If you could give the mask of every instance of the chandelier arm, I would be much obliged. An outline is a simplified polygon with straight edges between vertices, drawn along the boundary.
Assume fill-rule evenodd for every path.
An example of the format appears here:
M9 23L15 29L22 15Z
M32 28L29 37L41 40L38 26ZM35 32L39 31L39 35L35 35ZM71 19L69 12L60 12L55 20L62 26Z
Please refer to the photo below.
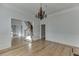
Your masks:
M41 2L40 7L40 8L37 14L36 13L36 18L37 18L41 20L44 18L48 17L47 16L46 12L47 12L48 11L44 12L46 11L43 11L42 4ZM46 7L47 9L47 6Z

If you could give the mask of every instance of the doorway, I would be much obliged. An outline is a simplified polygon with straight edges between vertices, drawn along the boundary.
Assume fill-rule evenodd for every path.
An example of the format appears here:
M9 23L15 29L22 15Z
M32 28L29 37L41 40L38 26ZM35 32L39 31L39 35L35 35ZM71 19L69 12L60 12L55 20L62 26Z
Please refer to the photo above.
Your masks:
M13 19L12 17L11 22L11 30L12 36L11 34L12 38L18 38L18 39L22 37L23 32L22 31L22 21L21 20Z
M25 28L24 32L25 30L25 34L24 37L25 35L25 40L31 42L32 42L33 38L33 26L30 21L26 21L24 22L25 24Z
M12 44L11 42L12 46L12 47L16 47L21 45L25 43L24 42L23 36L24 38L23 33L24 35L23 30L23 21L18 19L12 18L11 21L11 34Z
M42 24L41 27L41 39L44 40L45 40L45 24Z

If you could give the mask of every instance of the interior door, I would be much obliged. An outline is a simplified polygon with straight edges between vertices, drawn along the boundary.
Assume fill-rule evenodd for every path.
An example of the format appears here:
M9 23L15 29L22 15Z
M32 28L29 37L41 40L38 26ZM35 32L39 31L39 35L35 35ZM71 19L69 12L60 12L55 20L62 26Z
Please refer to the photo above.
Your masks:
M42 24L41 27L41 39L44 40L45 40L45 24Z

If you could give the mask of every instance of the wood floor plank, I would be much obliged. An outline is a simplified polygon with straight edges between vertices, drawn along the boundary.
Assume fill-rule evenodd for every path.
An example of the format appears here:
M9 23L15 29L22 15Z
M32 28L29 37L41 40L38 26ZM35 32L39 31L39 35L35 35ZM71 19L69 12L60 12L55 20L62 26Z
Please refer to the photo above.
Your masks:
M17 48L14 48L15 49L9 50L9 51L0 54L0 56L71 56L72 53L72 47L66 46L67 45L57 44L57 43L53 43L54 42L46 41L46 40L45 41L39 40L34 42L19 41L19 42L17 41L15 39L16 43L15 42L13 43L14 44L13 47L17 47ZM79 51L79 50L76 50L76 52ZM18 43L17 43L18 42ZM14 43L15 43L15 44ZM18 47L19 46L19 47ZM74 50L75 51L75 50Z

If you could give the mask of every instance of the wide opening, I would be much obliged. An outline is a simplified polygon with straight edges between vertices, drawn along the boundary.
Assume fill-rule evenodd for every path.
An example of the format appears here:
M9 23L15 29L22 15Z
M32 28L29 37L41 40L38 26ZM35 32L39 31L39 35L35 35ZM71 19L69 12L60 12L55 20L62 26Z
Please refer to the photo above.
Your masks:
M33 27L29 21L23 21L16 19L12 18L11 21L11 34L12 42L12 46L16 46L21 45L26 43L24 42L32 42L33 30L33 28L31 27Z

